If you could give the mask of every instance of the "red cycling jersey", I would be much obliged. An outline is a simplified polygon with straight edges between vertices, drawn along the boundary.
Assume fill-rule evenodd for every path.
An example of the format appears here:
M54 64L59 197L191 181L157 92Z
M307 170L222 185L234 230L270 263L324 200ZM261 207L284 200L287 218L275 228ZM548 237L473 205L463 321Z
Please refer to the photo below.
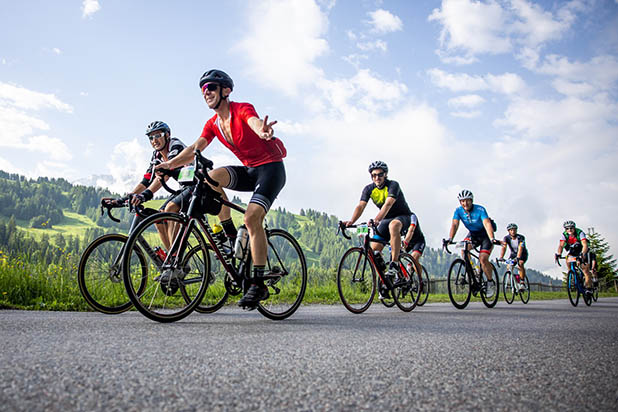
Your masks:
M218 115L216 114L206 122L200 137L207 139L209 144L216 136L222 144L232 151L243 164L248 167L255 167L269 163L282 161L286 154L286 150L281 140L274 138L269 141L260 138L251 128L248 124L248 119L255 117L259 118L253 106L248 103L244 103L230 102L230 122L233 144L230 144L224 137L219 121Z

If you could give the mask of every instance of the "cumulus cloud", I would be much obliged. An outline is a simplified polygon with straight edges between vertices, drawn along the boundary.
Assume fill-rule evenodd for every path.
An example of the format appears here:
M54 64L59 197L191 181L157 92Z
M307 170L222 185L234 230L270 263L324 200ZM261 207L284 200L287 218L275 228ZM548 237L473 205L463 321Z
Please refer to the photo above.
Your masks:
M464 95L449 99L448 104L450 107L459 108L463 107L468 108L475 107L485 102L484 98L480 96L475 94L469 95Z
M99 0L84 0L82 3L82 18L92 18L93 14L99 11L101 7L98 1Z
M62 102L53 94L49 94L32 91L16 85L0 82L0 106L11 106L19 109L34 110L39 110L49 108L55 109L62 112L72 113L73 109L72 106Z
M381 34L392 32L399 31L403 29L403 24L400 18L386 10L380 9L368 13L371 20L369 22L372 28L372 31L376 33Z
M474 75L469 75L465 73L449 73L439 69L434 68L427 71L431 81L438 87L449 89L454 92L487 91L509 95L521 93L526 90L526 83L520 76L514 73L505 73L500 75L488 74L482 76Z
M328 52L328 43L323 37L329 24L326 16L314 1L291 0L281 1L269 0L250 4L248 12L252 16L247 31L250 35L240 41L239 50L249 58L249 75L260 81L274 85L287 95L296 95L300 87L312 83L324 73L314 62L317 58Z
M440 8L435 8L427 19L441 24L440 49L436 52L445 62L467 64L474 62L478 54L498 54L511 52L515 49L524 64L531 64L528 59L537 57L538 50L548 42L561 39L572 26L576 19L576 12L582 11L586 8L582 0L574 0L563 3L553 12L544 9L541 5L532 3L526 0L495 1L459 0L443 0Z

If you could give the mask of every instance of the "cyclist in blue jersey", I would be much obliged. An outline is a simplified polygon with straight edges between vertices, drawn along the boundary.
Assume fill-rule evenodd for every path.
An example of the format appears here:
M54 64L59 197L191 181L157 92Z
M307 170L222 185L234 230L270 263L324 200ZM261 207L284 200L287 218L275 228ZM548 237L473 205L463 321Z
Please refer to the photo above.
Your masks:
M455 210L448 239L444 239L445 244L451 243L462 220L469 232L465 239L471 240L474 247L480 246L480 250L479 257L482 269L486 275L488 280L487 285L486 297L490 298L495 294L496 284L493 278L493 268L489 261L489 258L494 244L500 244L495 238L493 224L486 211L483 206L473 204L473 194L468 190L463 189L458 196L460 206Z

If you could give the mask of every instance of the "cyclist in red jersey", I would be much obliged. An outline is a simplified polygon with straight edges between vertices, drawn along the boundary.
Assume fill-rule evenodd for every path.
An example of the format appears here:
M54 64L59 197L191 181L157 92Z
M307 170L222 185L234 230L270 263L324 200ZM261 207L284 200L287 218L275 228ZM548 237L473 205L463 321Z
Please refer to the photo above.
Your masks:
M213 188L227 198L222 188L254 192L243 219L250 237L250 247L254 270L252 283L246 293L239 302L240 306L249 309L254 309L260 301L268 298L268 290L261 279L264 274L267 254L266 237L263 225L264 219L273 202L285 184L286 177L283 159L286 155L286 149L280 140L274 136L273 126L277 121L268 122L268 116L261 120L252 104L232 102L228 98L234 87L232 79L223 71L214 69L205 72L200 79L200 86L206 105L215 111L215 115L207 121L199 138L172 160L161 163L157 168L173 169L192 161L194 149L203 150L216 138L234 153L244 166L228 166L215 169L208 174L221 185ZM236 237L236 230L232 222L230 209L224 206L218 215L225 232L232 240Z

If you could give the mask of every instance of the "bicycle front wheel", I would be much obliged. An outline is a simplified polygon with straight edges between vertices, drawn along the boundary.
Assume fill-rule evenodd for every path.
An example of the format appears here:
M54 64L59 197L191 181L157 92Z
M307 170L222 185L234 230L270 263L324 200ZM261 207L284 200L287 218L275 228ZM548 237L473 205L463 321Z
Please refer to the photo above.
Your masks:
M402 278L407 282L401 284L396 284L392 291L393 297L395 302L400 309L405 312L410 312L415 308L420 298L421 282L421 276L416 270L412 256L406 253L400 253L399 260L399 267Z
M257 308L261 314L272 320L282 320L292 315L299 307L305 294L307 283L307 269L305 257L299 244L292 235L283 230L277 229L267 230L267 255L266 270L267 278L265 282L269 292L269 298L260 302Z
M567 283L567 291L570 302L575 308L578 304L579 298L579 290L577 282L576 273L571 269L568 274Z
M122 277L122 254L125 248L127 236L120 234L107 234L96 239L88 245L80 260L78 268L78 285L81 293L86 301L93 309L106 314L118 314L130 309L132 304L124 288ZM141 249L137 247L132 250L130 258L130 264L135 277L134 282L140 292L144 290L147 280L147 270L146 259Z
M594 286L592 297L594 302L597 302L598 300L598 296L599 290L598 286Z
M471 295L471 280L469 274L466 269L466 264L464 260L459 258L454 260L450 266L447 281L448 291L449 297L453 305L458 309L464 309L469 303Z
M492 270L492 278L495 283L495 291L494 295L490 298L486 298L486 288L481 289L481 298L483 302L487 308L493 308L497 303L499 296L499 277L496 269L494 265L490 262ZM482 282L486 285L488 281L486 275L483 270L482 277Z
M150 319L161 322L171 322L179 320L190 314L201 301L208 285L209 259L207 244L195 221L177 213L158 213L147 218L138 225L128 238L127 248L132 249L138 245L145 251L148 258L147 263L151 279L144 291L140 293L133 280L134 276L126 253L123 259L123 275L126 290L132 302L141 313ZM165 255L163 260L158 253Z
M524 280L524 290L520 290L519 294L521 301L525 304L527 304L530 298L530 286L529 281L527 275Z
M503 290L505 301L510 305L514 301L515 293L514 283L512 277L513 277L511 271L506 271L503 277Z
M337 275L337 285L340 298L344 306L351 312L357 314L362 313L368 309L372 302L376 291L376 274L375 269L363 248L352 248L345 252L339 264Z

